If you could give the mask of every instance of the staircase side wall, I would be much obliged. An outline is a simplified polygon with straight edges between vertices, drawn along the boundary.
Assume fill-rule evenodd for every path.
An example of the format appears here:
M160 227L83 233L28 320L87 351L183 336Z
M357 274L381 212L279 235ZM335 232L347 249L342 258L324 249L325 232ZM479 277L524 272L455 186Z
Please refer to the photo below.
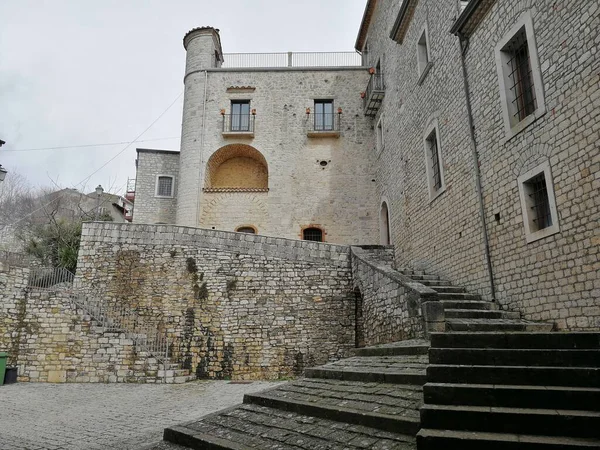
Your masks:
M173 341L172 360L193 371L200 378L227 379L276 379L302 373L304 367L347 356L354 345L355 303L352 288L349 247L178 226L93 223L84 226L79 256L76 283L81 289L102 293L106 301L119 304L136 311Z
M360 318L358 330L358 346L368 346L410 339L425 337L425 327L420 296L415 290L411 289L400 279L401 275L389 267L389 262L382 250L352 247L352 261L353 281L356 295L362 307L356 314Z
M129 382L144 383L157 381L158 366L155 360L139 353L131 340L120 333L109 333L95 327L94 322L85 317L72 305L69 292L53 291L33 291L26 288L29 269L0 263L0 351L8 351L8 365L18 367L19 381L44 382Z

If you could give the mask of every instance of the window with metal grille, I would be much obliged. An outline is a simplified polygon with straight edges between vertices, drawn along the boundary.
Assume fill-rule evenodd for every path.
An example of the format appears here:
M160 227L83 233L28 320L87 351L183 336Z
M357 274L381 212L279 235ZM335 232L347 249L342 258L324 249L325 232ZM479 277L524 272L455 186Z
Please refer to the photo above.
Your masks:
M546 181L544 173L542 172L524 183L525 185L526 192L529 198L530 210L532 215L530 231L538 231L552 226L552 219Z
M314 131L333 131L334 127L334 117L333 100L315 100L314 105L315 114L314 115Z
M430 172L433 190L435 192L439 191L442 187L442 180L440 163L439 150L437 140L437 136L436 129L434 129L427 139L426 142L428 149Z
M535 241L560 232L559 222L549 161L546 161L518 177L518 181L519 191L521 202L523 222L525 230L525 238L528 243Z
M513 117L519 121L524 119L535 111L536 107L536 97L527 37L524 26L502 50L508 55L507 68L510 94L511 96L510 101L512 105Z
M159 176L157 182L157 186L156 195L158 196L171 197L173 194L173 177L167 176Z
M311 241L322 242L323 238L323 232L321 229L317 228L307 228L303 230L303 239L306 240Z
M250 131L250 100L231 100L231 131Z
M254 228L250 227L239 227L236 231L238 232L250 234L256 234L256 230Z

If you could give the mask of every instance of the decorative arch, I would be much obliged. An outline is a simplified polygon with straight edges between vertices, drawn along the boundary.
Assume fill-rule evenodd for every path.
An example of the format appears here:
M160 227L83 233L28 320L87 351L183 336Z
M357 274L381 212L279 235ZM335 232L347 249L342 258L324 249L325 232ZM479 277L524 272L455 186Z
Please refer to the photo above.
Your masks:
M390 223L389 214L389 209L387 199L383 199L381 204L380 211L380 245L391 245Z
M264 156L252 146L244 144L230 144L219 149L208 159L205 175L204 192L268 192L268 165Z

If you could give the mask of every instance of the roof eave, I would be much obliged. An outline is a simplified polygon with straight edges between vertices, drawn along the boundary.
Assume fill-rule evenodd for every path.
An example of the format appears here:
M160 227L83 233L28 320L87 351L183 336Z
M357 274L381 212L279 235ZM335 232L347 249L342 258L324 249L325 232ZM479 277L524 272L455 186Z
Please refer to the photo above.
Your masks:
M366 4L358 34L357 39L355 43L355 48L358 52L362 52L368 29L370 25L371 19L377 0L368 0L367 4Z

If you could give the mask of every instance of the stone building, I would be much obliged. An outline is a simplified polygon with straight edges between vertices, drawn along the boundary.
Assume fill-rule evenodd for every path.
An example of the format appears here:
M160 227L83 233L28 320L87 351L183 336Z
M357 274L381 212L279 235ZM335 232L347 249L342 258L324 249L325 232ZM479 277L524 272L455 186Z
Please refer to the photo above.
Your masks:
M394 244L396 265L427 269L533 319L552 320L561 328L600 328L600 194L600 92L599 81L600 5L584 0L559 4L551 0L368 0L358 34L355 60L343 55L273 54L254 61L250 56L223 54L217 29L205 27L192 30L183 38L187 54L181 152L138 149L135 223L166 223L229 231L244 231L278 237L311 239L344 244Z

